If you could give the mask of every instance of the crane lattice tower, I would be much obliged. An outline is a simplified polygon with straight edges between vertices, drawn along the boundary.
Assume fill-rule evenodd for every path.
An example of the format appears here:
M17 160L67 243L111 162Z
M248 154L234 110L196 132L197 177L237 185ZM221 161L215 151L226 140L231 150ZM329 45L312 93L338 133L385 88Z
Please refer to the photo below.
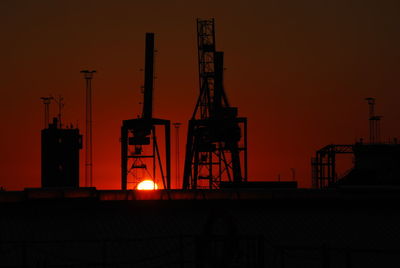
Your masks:
M201 20L197 19L197 34L199 81L200 93L192 117L189 121L184 171L183 189L216 189L220 187L220 183L225 181L239 183L247 181L247 118L238 117L238 108L230 106L223 84L224 66L224 53L216 51L214 19Z

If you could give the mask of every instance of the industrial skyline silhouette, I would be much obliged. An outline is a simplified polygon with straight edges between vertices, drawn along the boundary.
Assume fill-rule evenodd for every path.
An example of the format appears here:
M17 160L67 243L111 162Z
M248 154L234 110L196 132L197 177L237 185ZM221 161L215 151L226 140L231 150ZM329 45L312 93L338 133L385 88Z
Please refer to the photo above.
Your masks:
M3 96L1 100L3 129L1 144L3 155L0 168L4 173L1 185L10 191L40 186L40 128L42 121L42 111L37 97L61 93L67 101L64 111L64 120L85 131L85 88L79 70L94 69L101 71L94 78L95 98L93 130L93 160L97 165L95 187L102 189L120 189L120 120L136 117L140 110L142 73L137 70L143 68L143 33L154 31L157 35L155 102L154 116L184 123L180 128L180 173L182 177L188 122L198 96L198 82L196 34L192 23L196 17L213 17L217 19L218 33L217 48L224 51L225 89L233 106L239 107L240 114L248 118L248 179L255 180L292 179L293 168L300 187L311 187L310 157L321 147L331 143L351 144L363 137L367 141L368 124L365 120L367 109L364 97L375 97L378 102L379 115L384 115L382 141L392 140L399 134L397 100L400 96L396 89L398 84L398 17L396 13L399 4L388 0L379 4L370 0L349 2L340 0L330 3L321 3L313 0L301 3L291 0L281 4L255 0L250 4L238 3L226 5L224 0L212 4L213 10L206 2L189 4L178 0L175 5L147 2L134 4L121 0L108 3L102 0L82 3L61 1L56 4L46 0L33 3L29 2L22 5L8 1L0 3L4 22L1 26L5 42L0 44L4 59L1 87ZM80 167L81 186L85 184L85 168L83 160ZM20 169L20 151L29 159ZM18 131L21 122L26 122L24 133ZM28 151L24 149L19 140L31 145ZM167 10L168 17L159 10Z
M220 189L232 185L236 188L261 187L285 187L292 184L282 183L279 175L277 183L248 183L247 152L247 118L238 116L238 108L230 106L224 87L224 54L216 49L216 39L214 19L197 19L197 36L199 83L199 96L192 116L189 120L183 178L177 178L175 189ZM153 106L155 47L154 33L146 33L144 78L142 112L141 116L135 119L124 120L121 129L121 190L136 189L141 182L151 181L154 189L162 184L162 189L171 189L171 120L153 118ZM400 172L398 167L400 147L397 143L397 139L389 143L382 143L380 122L382 117L375 114L375 98L365 98L369 107L369 140L367 144L361 140L353 145L329 145L317 151L316 155L312 160L312 187L317 188L333 187L337 185L397 185ZM61 96L58 101L59 113L53 124L49 124L49 106L54 97L41 97L44 107L45 128L42 132L42 187L79 187L79 150L83 145L78 131L62 130L61 111L64 103ZM94 71L83 70L86 83L86 112L85 151L85 187L93 187L92 136L92 91L91 82ZM339 175L336 169L336 154L352 154L354 166L347 170L345 175ZM163 135L157 135L156 131L161 125L164 129ZM52 175L54 180L60 183L51 183ZM71 148L72 152L67 152L65 148ZM64 147L59 146L66 140ZM53 134L49 135L51 128ZM175 160L178 164L180 159Z
M299 167L289 161L290 155L276 139L278 150L261 148L262 155L247 157L269 140L266 134L272 133L274 125L260 107L247 116L251 106L265 96L261 91L246 102L241 101L249 96L257 71L254 67L245 78L247 87L236 83L228 88L225 82L232 75L224 66L230 59L239 60L240 53L233 57L219 49L237 45L233 43L216 46L216 35L214 19L198 19L196 23L198 66L199 85L192 95L175 94L179 89L155 87L155 77L161 76L166 69L155 72L163 64L157 60L164 52L155 53L155 38L163 33L146 32L143 97L127 99L124 103L112 104L117 91L107 91L107 100L97 99L98 89L103 87L102 77L107 76L106 65L96 66L101 72L97 75L92 88L93 70L82 67L85 81L85 134L81 135L78 125L70 125L61 111L65 110L63 98L42 97L44 108L44 128L41 133L42 175L41 187L23 186L23 191L0 191L1 231L0 267L194 267L198 268L215 267L398 267L400 224L398 215L400 167L400 146L395 138L388 141L381 137L380 125L381 117L375 114L375 94L367 94L358 99L369 108L359 120L369 122L369 139L337 144L341 136L327 136L336 138L331 143L311 137L320 150L313 150L306 158L308 168L312 167L312 177L296 176ZM106 165L116 162L111 153L95 153L97 148L109 144L108 152L114 152L118 146L120 176L108 176L108 184L104 184L102 171ZM258 162L265 155L284 155L286 161L282 164L293 176L268 177L266 171L274 168L274 158L264 162ZM174 122L184 122L187 137L185 159L179 156L179 123L174 123L176 139L171 143L170 124ZM176 99L178 105L193 104L194 114L186 113L188 121L176 120L171 110L184 114L182 107L173 107L170 97ZM112 129L115 125L120 137L115 141L97 129ZM341 175L343 154L353 156L353 165L344 166L346 172ZM143 99L141 113L136 119L133 112L137 99ZM323 119L335 127L334 119L322 116L329 103L325 102L319 110ZM50 122L50 111L55 100L58 105L58 115ZM130 111L123 116L116 116L114 110L126 105ZM297 139L301 130L291 126L291 138ZM121 73L120 79L114 81L113 88L117 88L126 77ZM313 121L318 135L322 135L323 126ZM85 184L78 178L84 162ZM252 172L261 168L262 178L253 178ZM85 161L79 161L79 151L84 147ZM151 182L144 192L139 185L144 182ZM171 162L183 167L183 172L172 167ZM313 189L304 188L306 178ZM106 157L97 164L96 155ZM380 114L386 114L383 104L379 109ZM275 117L284 120L284 111ZM344 131L348 131L356 125L352 123ZM301 144L309 146L303 136ZM224 36L224 31L218 31L218 36ZM171 154L171 148L175 148L175 154ZM93 113L96 109L104 114ZM308 160L315 154L310 165ZM311 119L318 120L315 113ZM186 79L181 72L179 78ZM267 103L274 107L269 98ZM296 112L296 120L301 120ZM118 125L111 123L117 119Z

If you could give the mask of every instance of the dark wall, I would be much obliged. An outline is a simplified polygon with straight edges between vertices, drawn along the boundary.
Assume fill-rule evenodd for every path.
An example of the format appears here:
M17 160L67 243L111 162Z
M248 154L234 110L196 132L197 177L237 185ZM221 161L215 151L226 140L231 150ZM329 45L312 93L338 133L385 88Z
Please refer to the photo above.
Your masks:
M78 129L68 129L48 128L42 130L41 137L42 178L41 176L42 187L68 187L79 188L79 151L82 146L82 139Z
M267 200L229 200L101 201L90 199L33 200L17 203L1 204L0 232L0 267L79 267L312 267L399 267L400 211L396 204L387 200L334 200L326 201L283 199Z

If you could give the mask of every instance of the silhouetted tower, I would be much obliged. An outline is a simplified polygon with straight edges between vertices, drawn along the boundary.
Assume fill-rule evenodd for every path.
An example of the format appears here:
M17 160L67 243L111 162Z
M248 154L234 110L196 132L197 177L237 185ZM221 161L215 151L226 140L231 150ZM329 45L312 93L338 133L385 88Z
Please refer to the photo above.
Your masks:
M214 19L203 20L197 19L197 26L198 61L200 93L192 117L189 121L183 183L183 188L188 189L207 188L212 189L219 188L220 181L241 182L247 181L247 118L239 117L237 108L230 106L224 89L223 82L224 65L223 62L223 52L216 52L215 40Z
M49 113L50 115L50 108L51 100L55 99L51 96L48 97L41 97L42 102L43 100L44 108L44 128L47 128L50 122L49 120L50 118Z
M41 132L41 184L43 188L54 187L66 187L79 188L79 151L82 147L82 137L79 132L79 129L71 127L72 128L63 128L61 124L61 110L59 110L58 116L53 118L53 122L45 127ZM44 99L47 109L50 104L51 97ZM63 103L61 95L58 100L59 107L62 107Z
M160 174L164 189L170 189L170 121L166 120L153 118L152 112L154 80L154 33L146 33L145 58L144 97L142 116L136 119L124 120L121 129L121 186L124 191L128 188L128 183L133 183L135 187L141 180L150 179L156 183L158 178L158 171ZM162 148L165 154L164 160L161 157L161 151L158 145L156 133L157 126L164 126L164 148Z
M375 107L376 101L375 103L375 98L367 98L364 100L367 100L369 107L369 139L370 143L380 143L380 121L382 117L383 116L376 116L375 113Z
M94 70L88 71L90 70L82 70L81 73L83 72L86 85L86 122L85 145L85 187L93 187L93 158L92 160L93 152L93 147L92 138L93 140L92 131L92 88L91 83L93 76L93 74L97 72Z

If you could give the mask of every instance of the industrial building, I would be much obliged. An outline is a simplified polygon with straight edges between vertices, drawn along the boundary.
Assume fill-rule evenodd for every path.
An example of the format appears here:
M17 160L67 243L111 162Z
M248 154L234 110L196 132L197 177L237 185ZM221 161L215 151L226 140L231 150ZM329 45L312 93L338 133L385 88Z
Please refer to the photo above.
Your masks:
M79 153L82 146L82 136L77 128L62 128L58 118L54 118L53 122L46 128L42 130L41 135L41 185L43 188L56 187L64 187L79 188Z
M362 140L353 144L331 144L324 147L317 151L315 157L312 158L312 181L314 188L322 188L342 186L346 185L351 186L389 186L400 185L400 146L395 138L392 142L382 142L380 136L380 121L382 116L375 116L375 98L367 98L369 106L369 141L365 142ZM343 174L339 175L337 172L337 158L343 154L352 155L352 166Z

